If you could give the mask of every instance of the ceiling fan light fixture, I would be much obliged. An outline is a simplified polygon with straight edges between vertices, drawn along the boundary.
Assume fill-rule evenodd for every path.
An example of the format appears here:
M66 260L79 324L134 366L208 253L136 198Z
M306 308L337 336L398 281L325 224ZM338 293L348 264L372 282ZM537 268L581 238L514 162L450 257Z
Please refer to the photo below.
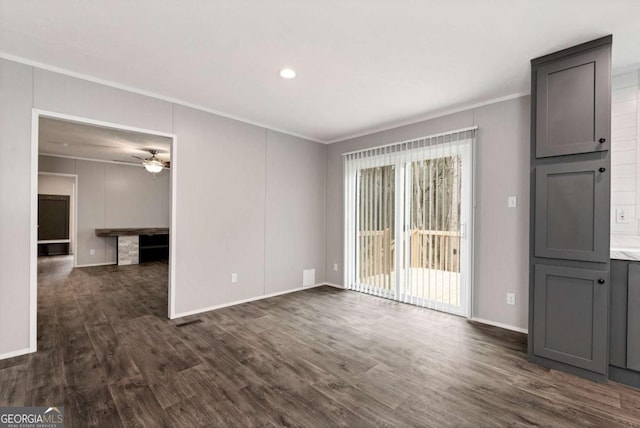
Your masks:
M159 160L154 157L154 158L147 160L143 161L143 165L145 169L149 172L154 174L157 173L161 172L163 170L164 166L163 162Z

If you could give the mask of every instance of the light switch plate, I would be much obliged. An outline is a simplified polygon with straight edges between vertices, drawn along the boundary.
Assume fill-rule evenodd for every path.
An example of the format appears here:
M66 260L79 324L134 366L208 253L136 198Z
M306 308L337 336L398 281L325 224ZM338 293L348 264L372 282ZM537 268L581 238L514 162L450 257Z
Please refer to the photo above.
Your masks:
M517 196L509 196L508 199L508 207L511 208L516 208L517 206Z
M511 305L515 305L515 293L507 293L507 304Z
M233 283L237 283L238 281L238 277L237 273L232 273L231 276L231 282Z

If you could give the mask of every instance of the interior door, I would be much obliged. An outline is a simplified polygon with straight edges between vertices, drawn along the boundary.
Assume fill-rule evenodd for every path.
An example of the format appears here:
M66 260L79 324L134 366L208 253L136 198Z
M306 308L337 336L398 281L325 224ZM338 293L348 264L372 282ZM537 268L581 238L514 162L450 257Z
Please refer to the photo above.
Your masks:
M56 240L69 239L70 203L70 197L63 195L48 195L40 194L38 197L38 240Z

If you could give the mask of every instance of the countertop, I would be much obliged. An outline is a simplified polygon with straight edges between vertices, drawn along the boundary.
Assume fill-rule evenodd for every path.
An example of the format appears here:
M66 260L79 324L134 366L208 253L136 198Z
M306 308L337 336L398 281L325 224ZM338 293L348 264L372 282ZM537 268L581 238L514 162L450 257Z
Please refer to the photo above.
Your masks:
M625 260L640 261L640 236L634 235L612 235L610 245L610 258L613 259Z
M124 236L147 235L164 235L169 234L169 228L105 228L101 229L95 229L96 236L101 237L113 237Z
M610 253L610 258L612 259L623 260L640 261L640 248L611 248Z

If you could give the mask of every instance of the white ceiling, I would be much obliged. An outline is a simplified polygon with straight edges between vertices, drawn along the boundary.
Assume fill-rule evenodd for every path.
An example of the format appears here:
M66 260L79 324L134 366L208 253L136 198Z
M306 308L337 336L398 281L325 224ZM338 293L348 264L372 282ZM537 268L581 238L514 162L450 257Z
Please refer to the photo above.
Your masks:
M175 1L140 0L48 1L0 0L0 51L6 57L18 57L146 91L254 123L324 142L329 142L414 121L465 106L529 91L529 59L608 34L614 34L613 65L618 69L640 63L640 0L482 0L355 1L351 0ZM298 78L286 81L277 75L284 65L296 69Z
M170 138L135 132L46 118L41 118L39 124L39 153L52 155L134 163L140 164L142 159L152 157L148 150L159 150L157 157L165 161L170 161Z

